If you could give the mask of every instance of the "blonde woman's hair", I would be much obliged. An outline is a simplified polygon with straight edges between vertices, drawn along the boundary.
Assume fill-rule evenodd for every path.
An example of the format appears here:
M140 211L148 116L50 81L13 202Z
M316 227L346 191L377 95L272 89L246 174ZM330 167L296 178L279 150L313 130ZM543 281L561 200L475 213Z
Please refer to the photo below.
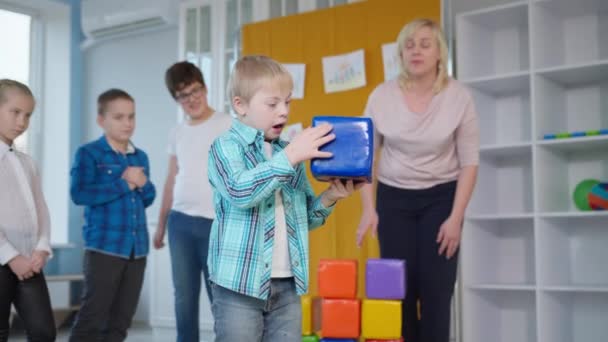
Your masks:
M258 55L253 55L240 58L234 65L228 84L228 92L231 103L235 97L239 97L243 102L249 102L256 92L269 81L275 82L282 89L293 89L293 81L291 75L281 64L266 56Z
M400 32L397 38L398 52L400 70L401 70L398 80L401 87L405 88L409 87L411 83L411 79L403 60L402 56L403 50L406 45L408 40L422 27L426 27L430 28L435 38L439 48L440 58L437 67L437 78L433 86L433 92L436 94L443 90L447 85L449 80L447 72L448 52L447 44L441 27L434 20L422 18L414 20L405 25Z
M0 79L0 105L7 101L7 92L10 88L10 90L16 90L29 97L34 98L32 93L28 86L20 82L14 80L8 79Z

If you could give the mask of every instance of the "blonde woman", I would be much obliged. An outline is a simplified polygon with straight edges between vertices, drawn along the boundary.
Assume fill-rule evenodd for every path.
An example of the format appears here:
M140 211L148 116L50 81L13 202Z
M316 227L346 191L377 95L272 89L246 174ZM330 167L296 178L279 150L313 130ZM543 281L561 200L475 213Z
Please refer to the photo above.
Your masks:
M379 149L379 162L373 176L377 181L377 192L375 202L372 185L366 185L362 190L363 212L357 233L357 243L361 244L364 235L371 229L373 235L378 235L381 257L405 259L407 267L407 293L403 305L403 335L408 342L447 342L449 338L450 305L457 271L457 258L464 215L476 182L479 157L477 117L472 97L465 87L447 75L447 47L440 27L432 20L421 19L410 22L402 29L397 40L402 72L398 79L380 84L370 96L364 113L374 121ZM420 315L416 309L420 302Z

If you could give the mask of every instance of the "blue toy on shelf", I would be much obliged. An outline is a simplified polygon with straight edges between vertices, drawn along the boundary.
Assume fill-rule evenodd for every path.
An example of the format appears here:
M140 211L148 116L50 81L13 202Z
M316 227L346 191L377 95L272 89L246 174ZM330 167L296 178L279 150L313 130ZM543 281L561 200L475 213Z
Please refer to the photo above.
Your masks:
M363 181L371 183L373 162L374 144L373 138L374 134L373 124L371 118L361 117L318 116L313 118L312 125L314 127L326 122L333 126L332 132L336 137L333 141L321 147L320 150L333 153L333 157L326 159L313 159L311 162L311 171L315 179L322 181L329 181L336 178L346 180L351 179L355 181Z
M543 140L560 139L570 138L589 137L601 135L608 135L608 129L600 129L598 130L581 131L569 132L563 132L552 134L554 133L544 134L543 136Z

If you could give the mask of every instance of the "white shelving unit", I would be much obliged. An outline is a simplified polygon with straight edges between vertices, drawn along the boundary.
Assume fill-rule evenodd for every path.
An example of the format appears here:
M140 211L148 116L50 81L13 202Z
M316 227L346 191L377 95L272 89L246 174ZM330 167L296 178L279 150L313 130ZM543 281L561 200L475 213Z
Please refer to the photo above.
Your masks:
M550 140L542 140L546 134L607 129L608 122L608 0L527 0L523 1L501 1L501 5L459 14L456 19L457 78L471 89L479 115L481 154L478 184L467 214L462 245L463 341L472 342L500 341L541 342L608 341L608 263L605 256L608 246L608 212L580 212L571 200L574 189L581 180L589 178L608 181L608 135ZM484 2L471 0L458 0L471 2L471 8Z

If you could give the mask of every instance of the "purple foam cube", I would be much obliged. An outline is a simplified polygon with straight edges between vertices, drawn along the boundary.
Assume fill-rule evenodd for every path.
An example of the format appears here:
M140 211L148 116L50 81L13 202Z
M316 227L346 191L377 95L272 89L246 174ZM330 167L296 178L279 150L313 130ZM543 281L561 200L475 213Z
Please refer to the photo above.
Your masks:
M366 267L366 297L370 299L377 299L400 300L405 298L406 292L406 264L405 260L397 259L368 259Z

